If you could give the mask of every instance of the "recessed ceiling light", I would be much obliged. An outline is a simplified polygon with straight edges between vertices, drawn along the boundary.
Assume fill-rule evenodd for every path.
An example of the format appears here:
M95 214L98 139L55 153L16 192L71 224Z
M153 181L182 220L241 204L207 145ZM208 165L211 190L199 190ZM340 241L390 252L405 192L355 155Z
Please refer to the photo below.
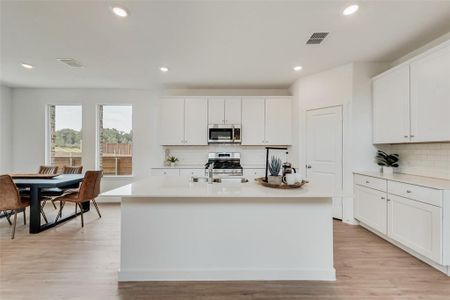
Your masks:
M123 8L118 6L115 6L111 8L114 14L118 16L123 18L128 16L128 14L127 10Z
M21 66L27 69L33 69L34 67L34 66L29 64L23 63L22 62Z
M160 70L163 72L167 72L170 70L166 67L160 67Z
M294 69L294 71L298 71L302 70L302 66L296 66L292 69Z
M343 12L343 15L347 16L353 14L358 11L359 7L358 5L354 4L355 5L351 5L345 8Z

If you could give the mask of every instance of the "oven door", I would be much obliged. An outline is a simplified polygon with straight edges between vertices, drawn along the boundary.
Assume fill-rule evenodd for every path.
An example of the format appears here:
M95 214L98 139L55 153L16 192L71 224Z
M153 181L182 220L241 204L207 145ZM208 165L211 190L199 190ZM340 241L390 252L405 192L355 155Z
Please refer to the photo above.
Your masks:
M208 128L208 143L233 143L234 128L233 126L225 125L209 125Z

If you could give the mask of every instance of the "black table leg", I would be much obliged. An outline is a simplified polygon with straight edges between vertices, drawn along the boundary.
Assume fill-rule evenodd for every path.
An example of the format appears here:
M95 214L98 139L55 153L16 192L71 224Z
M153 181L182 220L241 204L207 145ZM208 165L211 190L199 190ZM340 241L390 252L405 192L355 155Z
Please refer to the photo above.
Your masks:
M41 230L41 226L40 221L41 223L40 210L40 192L41 192L40 188L39 188L32 186L30 189L30 217L29 232L33 234L34 233L39 233Z

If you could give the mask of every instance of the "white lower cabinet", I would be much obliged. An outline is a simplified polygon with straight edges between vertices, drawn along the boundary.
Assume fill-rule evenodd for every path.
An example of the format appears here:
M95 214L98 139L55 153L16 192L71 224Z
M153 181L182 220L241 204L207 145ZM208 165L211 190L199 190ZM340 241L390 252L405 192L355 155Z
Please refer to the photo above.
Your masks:
M205 176L205 170L204 168L202 169L180 169L180 176Z
M154 176L179 176L180 174L180 169L176 168L155 168L151 170L151 175Z
M382 178L382 174L379 178L355 174L354 181L354 211L355 217L361 224L370 229L382 237L396 243L406 250L446 273L450 275L449 259L450 247L450 229L443 224L450 224L450 191L427 186L408 183Z
M244 169L243 172L244 177L264 177L265 175L265 169L259 168L255 168L257 169Z
M389 195L388 208L388 236L392 239L404 245L422 255L431 259L436 262L442 263L442 241L441 237L442 233L441 229L442 225L442 213L441 208L428 204L394 195Z
M387 193L373 189L358 185L355 185L355 218L364 223L375 229L381 233L386 234L387 232Z

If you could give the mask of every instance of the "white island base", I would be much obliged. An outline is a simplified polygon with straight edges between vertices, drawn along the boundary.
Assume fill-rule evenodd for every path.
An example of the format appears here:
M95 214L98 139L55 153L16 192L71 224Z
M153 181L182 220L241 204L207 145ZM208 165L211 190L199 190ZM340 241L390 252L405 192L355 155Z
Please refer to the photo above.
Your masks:
M335 270L333 266L332 199L309 190L271 190L260 186L253 182L242 184L224 184L188 183L183 183L183 179L167 177L141 181L104 194L104 196L121 196L121 256L119 281L187 281L200 280L204 281L219 280L335 280Z

